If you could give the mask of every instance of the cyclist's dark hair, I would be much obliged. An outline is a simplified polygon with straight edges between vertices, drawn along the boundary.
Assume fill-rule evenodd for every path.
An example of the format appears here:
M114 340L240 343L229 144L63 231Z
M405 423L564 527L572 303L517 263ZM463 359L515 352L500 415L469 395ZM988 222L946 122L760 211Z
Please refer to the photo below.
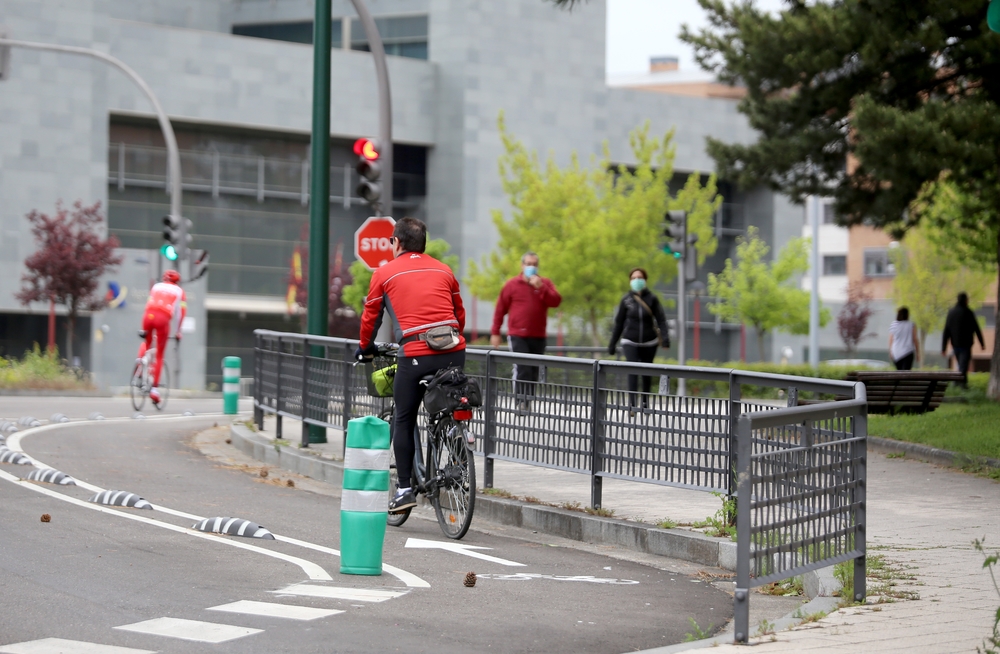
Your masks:
M897 313L897 321L907 321L909 318L909 311L907 307L900 307Z
M395 224L393 233L394 237L399 240L402 251L422 253L425 251L426 243L426 227L425 223L418 219L411 217L404 217Z
M969 299L967 293L963 292L960 292L957 297L958 306L959 305L964 307L968 305Z

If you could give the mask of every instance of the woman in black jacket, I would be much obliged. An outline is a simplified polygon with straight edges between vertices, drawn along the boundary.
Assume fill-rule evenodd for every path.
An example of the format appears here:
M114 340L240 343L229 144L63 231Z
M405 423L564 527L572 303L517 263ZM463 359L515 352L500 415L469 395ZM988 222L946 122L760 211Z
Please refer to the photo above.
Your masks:
M623 352L627 361L652 363L660 345L666 348L670 346L665 316L662 306L658 298L646 287L647 273L643 268L634 268L630 274L630 292L623 296L618 308L611 340L608 349L609 354L614 355L620 338ZM635 407L638 384L637 375L629 375L628 384L630 395L630 404ZM643 375L643 394L649 394L651 386L652 377ZM643 396L642 403L644 408L648 406L647 396Z

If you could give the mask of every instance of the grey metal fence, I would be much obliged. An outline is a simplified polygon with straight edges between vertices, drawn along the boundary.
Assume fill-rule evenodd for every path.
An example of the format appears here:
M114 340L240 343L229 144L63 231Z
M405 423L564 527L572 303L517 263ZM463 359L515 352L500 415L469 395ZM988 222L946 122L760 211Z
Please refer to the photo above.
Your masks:
M722 493L736 501L737 577L734 602L736 641L745 642L749 635L749 593L752 588L853 559L855 600L865 597L865 506L867 407L864 384L725 369L646 364L556 356L538 356L470 347L466 356L466 373L480 381L485 403L474 419L478 453L483 456L483 486L492 488L494 461L503 460L585 474L591 478L591 506L601 508L603 479L620 479ZM261 425L264 413L276 414L280 438L282 416L302 420L302 447L309 447L306 424L343 429L352 417L382 414L390 400L369 395L364 366L353 366L354 340L257 330L254 377L255 420ZM728 389L728 397L681 397L672 392L679 377ZM781 388L787 392L787 408L742 398L744 386ZM798 392L845 396L853 398L796 407ZM542 368L537 382L523 382L524 374L514 375L514 368ZM643 389L642 378L650 377L650 392L631 392L630 387Z

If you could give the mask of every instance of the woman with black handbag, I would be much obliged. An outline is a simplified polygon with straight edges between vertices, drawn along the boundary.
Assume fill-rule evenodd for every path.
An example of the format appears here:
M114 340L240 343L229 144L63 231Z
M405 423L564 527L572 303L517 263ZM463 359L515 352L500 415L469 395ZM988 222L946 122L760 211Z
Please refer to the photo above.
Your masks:
M659 346L668 348L670 344L664 311L658 297L647 288L647 272L641 268L634 268L630 273L630 292L624 295L618 307L608 352L613 356L616 352L616 347L620 338L622 351L627 361L652 363ZM630 393L630 405L634 408L637 404L638 375L628 375L628 386ZM642 400L642 407L647 408L652 379L650 376L642 376L643 393Z

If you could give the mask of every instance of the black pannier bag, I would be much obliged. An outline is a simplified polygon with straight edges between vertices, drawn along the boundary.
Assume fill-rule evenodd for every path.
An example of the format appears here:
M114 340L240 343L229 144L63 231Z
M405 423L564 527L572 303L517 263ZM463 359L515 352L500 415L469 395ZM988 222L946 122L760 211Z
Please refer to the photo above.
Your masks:
M461 405L461 398L466 398L470 407L478 407L482 405L482 394L478 382L474 379L468 377L460 368L451 367L438 370L427 385L423 400L425 408L430 415L434 415L443 411L458 409Z

